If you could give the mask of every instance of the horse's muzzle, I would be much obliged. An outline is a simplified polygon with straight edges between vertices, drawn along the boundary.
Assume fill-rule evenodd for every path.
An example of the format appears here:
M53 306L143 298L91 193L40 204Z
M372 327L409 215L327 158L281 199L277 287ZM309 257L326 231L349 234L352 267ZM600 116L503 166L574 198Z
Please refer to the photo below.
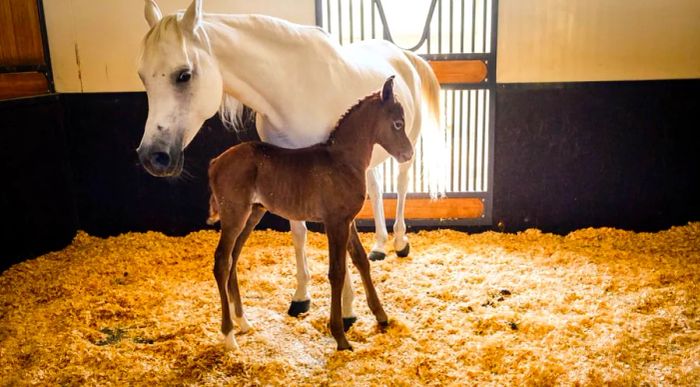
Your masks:
M173 152L169 151L145 149L139 148L137 151L142 166L152 175L158 177L172 177L179 176L182 171L184 160L184 156L182 152Z

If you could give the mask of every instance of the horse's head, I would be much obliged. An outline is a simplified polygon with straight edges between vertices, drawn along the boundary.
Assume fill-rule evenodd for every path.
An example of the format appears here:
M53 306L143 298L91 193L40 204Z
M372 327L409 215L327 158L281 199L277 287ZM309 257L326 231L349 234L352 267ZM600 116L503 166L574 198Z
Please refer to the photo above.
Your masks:
M394 76L390 76L386 81L380 95L381 112L378 117L376 131L377 139L377 143L381 146L400 163L409 161L413 156L413 147L405 131L405 123L404 110L400 103L396 100L393 89L394 83Z
M145 0L145 17L151 28L143 41L143 52L139 67L139 75L145 87L148 96L149 112L142 141L137 150L141 163L148 172L155 176L176 176L181 173L184 160L183 151L197 133L204 121L216 113L221 103L223 86L221 75L215 60L211 55L205 31L201 28L202 24L201 0L195 0L184 13L162 17L159 9L154 0Z

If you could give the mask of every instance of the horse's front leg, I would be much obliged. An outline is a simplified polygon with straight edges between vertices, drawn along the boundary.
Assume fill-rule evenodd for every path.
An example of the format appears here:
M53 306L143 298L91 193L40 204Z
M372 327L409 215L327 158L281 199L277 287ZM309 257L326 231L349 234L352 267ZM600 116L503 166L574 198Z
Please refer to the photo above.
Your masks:
M369 259L373 261L382 260L386 258L385 245L388 237L383 205L382 194L382 190L379 166L367 170L366 175L367 189L373 211L375 227L375 242L369 254Z
M413 159L399 165L399 170L397 186L397 202L395 223L393 227L394 235L394 246L397 256L402 257L408 257L410 250L410 245L406 233L406 227L404 214L407 190L408 190L409 172L413 164Z
M345 274L347 270L346 261L346 251L349 233L349 224L345 222L326 223L326 228L329 246L329 268L328 277L330 282L331 288L330 330L337 343L337 350L353 350L345 335L342 319L342 291L345 280Z
M243 311L237 276L237 262L243 247L246 241L266 211L262 205L254 204L251 213L248 218L244 228L236 240L232 255L232 265L228 282L229 310L233 304L234 314L233 319L239 327L242 333L244 333L250 330L251 326Z
M249 208L238 211L231 209L227 209L221 213L221 232L220 239L215 252L215 262L213 270L220 296L222 309L221 330L225 337L224 343L227 348L232 349L237 349L238 345L233 334L233 326L229 306L229 301L227 285L233 266L232 253L235 244L251 211Z
M290 225L295 253L296 263L296 271L297 287L288 310L288 314L295 317L302 313L308 312L310 305L310 294L308 288L308 284L310 280L310 275L305 253L305 246L307 229L304 221L290 221Z

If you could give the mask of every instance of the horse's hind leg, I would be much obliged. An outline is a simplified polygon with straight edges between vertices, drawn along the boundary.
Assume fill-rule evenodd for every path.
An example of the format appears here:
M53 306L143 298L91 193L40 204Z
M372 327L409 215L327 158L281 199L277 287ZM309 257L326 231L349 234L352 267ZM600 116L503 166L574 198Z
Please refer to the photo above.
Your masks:
M408 257L410 250L410 245L406 233L406 227L404 214L406 198L408 188L409 172L413 163L413 158L409 161L399 165L399 170L397 186L397 202L395 223L393 227L394 235L394 246L398 257Z
M357 232L354 221L350 226L350 230L349 239L347 247L352 259L353 263L359 271L364 286L369 308L373 313L381 326L386 326L388 323L388 319L379 299L371 278L370 271L370 264Z
M225 336L225 344L227 348L234 349L238 346L232 334L233 325L229 307L229 300L227 286L232 268L232 252L237 239L243 228L244 223L249 216L251 211L249 207L245 209L237 211L233 209L227 209L226 213L221 213L221 233L219 242L215 252L214 274L221 299L222 314L221 331Z
M233 319L237 324L243 333L247 332L251 326L243 312L237 276L237 262L243 247L247 239L266 211L264 207L256 203L252 208L251 213L248 218L246 224L237 239L232 254L232 264L228 283L229 307L232 302L234 311Z
M366 175L367 189L373 211L375 226L375 242L369 255L369 259L374 261L379 260L383 260L386 256L385 249L385 245L388 238L383 205L382 195L382 191L379 167L367 169Z

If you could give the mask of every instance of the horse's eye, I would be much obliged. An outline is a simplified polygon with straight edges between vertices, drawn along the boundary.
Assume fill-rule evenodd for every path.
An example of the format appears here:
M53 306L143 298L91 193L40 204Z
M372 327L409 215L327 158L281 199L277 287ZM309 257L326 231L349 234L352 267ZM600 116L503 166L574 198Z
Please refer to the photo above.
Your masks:
M191 78L192 74L190 70L185 70L181 72L180 72L178 76L176 81L179 83L181 83L188 82Z
M399 130L403 129L404 125L404 121L402 120L395 120L394 122L393 120L393 125L394 129L398 131Z

